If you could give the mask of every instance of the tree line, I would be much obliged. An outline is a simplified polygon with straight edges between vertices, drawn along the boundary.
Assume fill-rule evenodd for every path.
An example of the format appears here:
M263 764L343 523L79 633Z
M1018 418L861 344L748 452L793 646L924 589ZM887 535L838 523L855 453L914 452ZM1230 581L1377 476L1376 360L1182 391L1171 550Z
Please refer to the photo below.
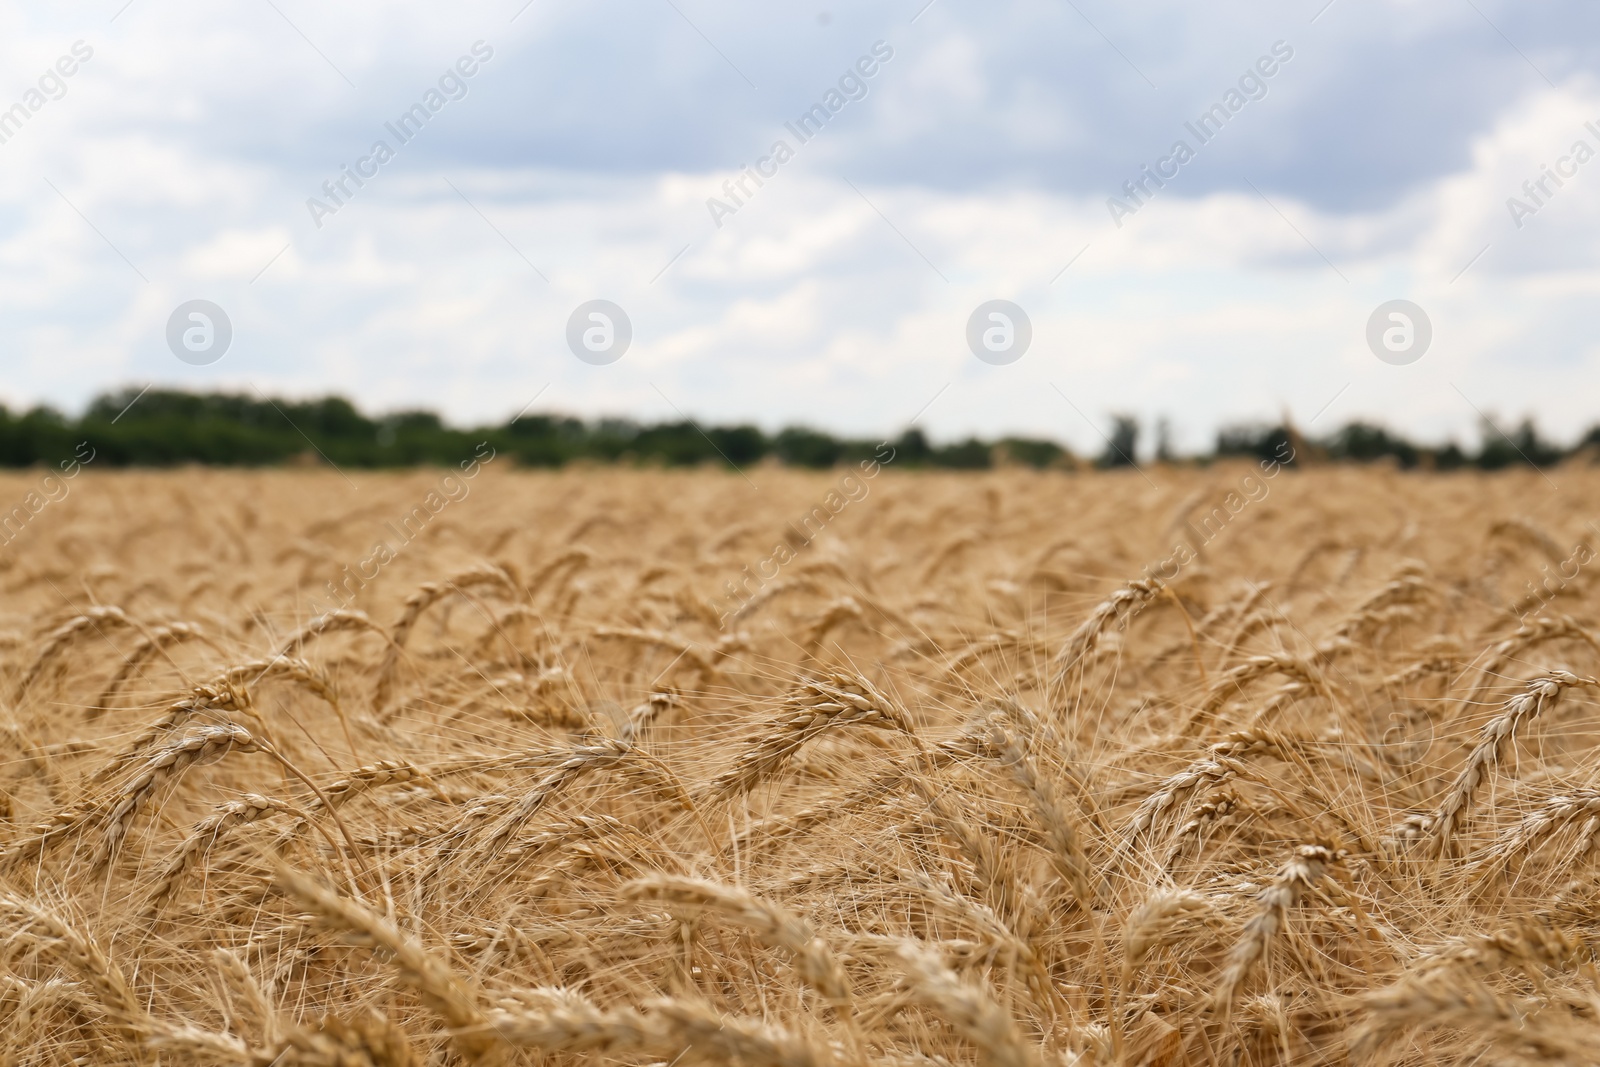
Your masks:
M704 426L686 420L648 424L625 419L588 420L552 414L526 415L503 424L468 428L449 427L436 413L415 410L371 417L340 396L298 401L232 394L130 389L100 396L76 419L46 406L15 413L0 405L0 467L19 468L53 464L88 444L96 467L169 467L190 464L225 467L258 467L321 461L344 468L373 469L454 464L484 442L519 465L548 468L583 463L677 466L717 465L742 467L770 460L801 468L827 468L872 457L880 441L837 436L804 426L769 433L754 425ZM1219 432L1212 453L1196 456L1174 455L1162 426L1154 452L1159 461L1202 463L1225 456L1273 457L1289 441L1300 461L1392 462L1403 468L1497 469L1520 463L1551 466L1600 443L1600 426L1565 448L1543 438L1530 421L1506 433L1486 426L1478 448L1420 446L1382 427L1356 421L1324 438L1305 439L1289 425L1234 425ZM1014 436L935 444L914 428L892 437L896 467L978 470L1007 465L1067 469L1130 466L1140 454L1141 425L1129 416L1113 416L1100 451L1083 457L1048 439Z

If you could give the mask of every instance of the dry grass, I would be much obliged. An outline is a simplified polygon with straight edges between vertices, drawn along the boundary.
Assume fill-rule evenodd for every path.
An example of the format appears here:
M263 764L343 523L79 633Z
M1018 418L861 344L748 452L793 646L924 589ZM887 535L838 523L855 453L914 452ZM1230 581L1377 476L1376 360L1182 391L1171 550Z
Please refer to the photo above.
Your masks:
M438 476L295 473L87 474L0 559L0 1064L342 1065L731 1063L744 1067L1127 1067L1593 1061L1600 1030L1600 766L1595 739L1600 613L1587 574L1540 598L1526 588L1589 533L1578 505L1600 477L1565 469L1558 496L1533 474L1432 476L1345 469L1282 474L1168 581L1150 575L1245 472L1222 469L1089 475L883 473L767 583L751 577L839 477L762 469L753 480L708 473L490 471L404 546L389 525L422 503ZM397 550L374 577L350 580L384 538ZM9 476L0 496L22 498L28 478Z

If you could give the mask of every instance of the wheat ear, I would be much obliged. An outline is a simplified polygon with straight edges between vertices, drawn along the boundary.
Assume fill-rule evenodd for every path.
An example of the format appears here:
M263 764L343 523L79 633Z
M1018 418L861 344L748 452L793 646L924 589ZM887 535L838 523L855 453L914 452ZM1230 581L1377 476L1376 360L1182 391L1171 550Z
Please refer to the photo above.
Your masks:
M201 863L205 856L234 828L253 823L277 814L286 814L311 821L307 812L289 802L256 794L246 794L238 799L221 805L213 814L197 824L175 852L155 884L145 907L146 917L155 917L176 893L184 879Z
M244 958L232 950L219 948L212 953L212 962L229 993L236 1014L238 1005L242 1002L247 1021L266 1043L277 1042L285 1028L266 991L262 989Z
M1600 791L1582 788L1571 793L1550 797L1538 808L1523 817L1519 824L1506 830L1478 863L1480 870L1509 867L1522 857L1531 853L1547 840L1580 819L1585 820L1585 838L1592 838L1594 830L1600 827Z
M1275 673L1282 673L1303 683L1332 700L1333 692L1320 672L1310 663L1288 654L1273 654L1253 657L1225 672L1207 693L1200 706L1179 731L1179 737L1193 737L1213 719L1231 697L1242 691L1243 687L1254 681Z
M1206 898L1186 889L1168 889L1157 892L1144 900L1132 913L1124 926L1123 941L1124 964L1123 969L1124 983L1142 967L1150 955L1174 939L1178 932L1188 926L1213 920L1216 915L1216 907Z
M678 999L660 999L646 1002L643 1012L627 1008L603 1011L577 995L564 992L544 997L545 1004L533 1011L495 1013L489 1025L474 1032L492 1034L511 1045L556 1053L603 1053L629 1057L646 1056L668 1060L684 1057L692 1062L735 1063L753 1067L831 1067L838 1059L830 1050L758 1020L721 1016L705 1004Z
M1324 877L1328 866L1337 861L1331 849L1318 845L1302 845L1267 887L1257 896L1258 910L1245 925L1242 937L1232 950L1222 974L1214 1001L1223 1020L1228 1017L1239 990L1252 970L1264 957L1273 942L1286 925L1288 911L1296 904L1301 895Z
M125 684L148 662L158 655L165 655L170 647L191 640L201 640L210 643L204 632L197 624L178 622L152 628L128 654L124 663L110 681L94 706L89 709L89 717L93 719L108 709Z
M174 702L120 753L94 773L91 783L103 782L142 758L150 747L173 733L193 718L207 711L247 712L251 709L248 692L241 686L224 684L198 686L188 695Z
M362 611L347 609L338 609L313 618L291 634L281 645L275 656L287 657L298 655L310 641L327 634L341 632L373 632L388 641L388 634Z
M1024 1042L1011 1016L984 991L964 983L933 952L914 942L906 941L897 955L918 1000L940 1016L979 1050L981 1059L991 1067L1038 1067L1039 1057Z
M132 823L157 790L168 782L178 780L190 766L219 760L232 751L246 753L260 750L257 740L244 727L229 724L200 728L153 751L137 774L111 803L99 848L90 868L96 872L112 862Z
M321 923L352 938L365 947L377 949L389 955L405 980L417 988L427 1004L451 1027L462 1031L481 1026L486 1021L470 985L447 965L389 919L290 867L279 865L274 883L287 895L311 911ZM480 1034L458 1034L453 1043L472 1062L488 1064L503 1062L503 1051L491 1037Z
M22 898L0 893L0 910L27 933L61 956L70 969L91 989L114 1022L116 1030L139 1062L147 1062L142 1043L153 1027L151 1019L118 966L108 958L95 941L48 909Z
M1507 701L1500 713L1481 728L1479 742L1469 755L1466 764L1427 823L1434 853L1442 857L1449 849L1454 832L1470 812L1470 807L1478 788L1499 762L1506 747L1521 726L1555 705L1567 689L1600 686L1595 679L1583 678L1566 671L1553 671L1543 677L1533 680L1524 690Z
M280 678L295 683L324 701L332 708L339 721L348 749L357 760L361 758L353 739L349 721L333 682L323 671L302 659L285 656L278 656L235 665L224 672L214 684L241 687L247 683L253 686L264 680Z
M842 1012L848 1010L851 998L849 985L844 970L826 943L806 921L744 889L700 879L657 874L628 884L621 889L624 898L655 900L678 907L710 910L745 927L766 944L782 948L792 954L800 977Z
M595 744L570 748L557 754L558 762L527 791L512 811L504 815L476 851L480 857L492 858L498 855L514 835L555 796L583 776L595 771L622 766L640 757L635 747L619 740L603 740Z
M1365 1059L1402 1032L1417 1027L1457 1027L1502 1049L1547 1062L1593 1063L1595 1044L1600 1041L1600 1027L1569 1014L1562 1018L1551 1018L1558 1013L1539 1012L1537 1003L1516 1000L1496 993L1481 981L1458 968L1420 978L1413 976L1362 998L1367 1020L1356 1030L1351 1047L1354 1056Z
M398 1028L388 1019L375 1014L347 1020L334 1016L324 1016L312 1027L296 1027L285 1037L258 1055L250 1067L278 1067L292 1064L301 1067L423 1067L424 1060Z
M1522 653L1535 646L1557 640L1568 639L1581 641L1597 654L1600 654L1600 638L1568 615L1539 616L1521 624L1517 630L1488 649L1484 659L1478 667L1477 678L1463 698L1460 706L1464 707L1476 700L1479 693L1499 677L1507 664Z
M102 840L92 864L92 870L102 869L112 861L132 822L157 789L167 782L178 778L192 765L222 758L231 751L263 752L304 783L330 813L346 842L349 858L364 869L366 865L354 838L322 789L292 761L265 740L254 737L249 731L234 723L200 728L156 749L146 758L142 767L107 806Z
M39 651L19 682L13 697L13 702L19 702L39 679L50 662L56 658L81 634L90 629L115 628L138 628L138 624L119 606L96 606L57 627L46 635Z
M1096 606L1082 624L1076 629L1053 659L1052 666L1054 677L1058 680L1080 664L1097 645L1103 632L1112 622L1120 620L1124 623L1163 591L1165 585L1157 579L1134 579Z
M401 656L418 619L429 607L452 593L461 593L470 587L497 586L517 595L523 592L505 568L486 564L457 574L441 582L427 582L408 597L399 616L388 634L388 647L381 665L373 699L374 711L381 713L391 700Z
M735 756L734 765L711 779L704 792L715 800L743 795L774 774L808 742L829 729L860 725L911 733L910 723L903 712L869 682L857 675L832 675L828 679L804 683L785 703L783 713L765 724L760 735Z
M650 693L645 700L631 710L626 721L619 730L619 735L623 741L634 742L648 728L654 724L664 714L680 706L682 702L681 698L677 693L666 690L658 690Z
M1053 784L1041 775L1035 762L1022 745L998 724L991 725L984 739L989 749L1009 772L1017 785L1027 797L1043 832L1049 859L1057 875L1086 912L1092 909L1097 895L1090 878L1091 865L1084 851L1081 833L1057 796Z

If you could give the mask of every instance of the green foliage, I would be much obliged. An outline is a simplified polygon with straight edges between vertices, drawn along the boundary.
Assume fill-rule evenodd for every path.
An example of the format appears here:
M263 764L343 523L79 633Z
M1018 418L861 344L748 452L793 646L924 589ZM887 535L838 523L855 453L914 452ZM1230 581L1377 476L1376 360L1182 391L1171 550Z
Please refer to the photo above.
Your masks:
M1214 456L1247 456L1263 461L1284 461L1284 457L1293 455L1290 438L1286 430L1281 427L1247 424L1223 428L1218 434Z
M1485 419L1480 427L1481 447L1476 454L1469 453L1454 441L1436 449L1418 445L1381 426L1358 421L1350 423L1327 437L1309 442L1309 446L1329 460L1360 463L1388 461L1403 469L1422 467L1437 470L1454 470L1471 467L1483 470L1498 470L1520 465L1542 468L1558 464L1587 446L1600 445L1600 426L1592 429L1569 450L1543 439L1531 420L1525 420L1509 434ZM1249 456L1261 459L1282 459L1294 447L1287 428L1247 423L1222 429L1218 434L1215 456Z
M774 438L772 451L780 460L788 465L821 469L834 466L844 453L841 442L829 435L806 428L795 427L783 430Z
M1331 458L1368 462L1386 457L1393 457L1403 469L1417 466L1421 452L1416 446L1378 426L1355 421L1338 430L1326 445Z
M1136 465L1136 453L1140 429L1137 420L1127 415L1114 415L1111 433L1106 440L1106 446L1098 461L1098 465L1105 468L1114 468Z
M1485 420L1482 433L1485 444L1476 464L1485 469L1499 469L1521 463L1529 463L1538 467L1552 466L1563 457L1563 450L1542 439L1531 420L1525 420L1509 436Z
M129 390L98 397L77 420L44 406L19 414L0 407L0 468L55 465L87 441L97 467L268 466L309 460L357 469L455 465L486 443L520 466L555 468L578 462L678 467L742 467L766 461L819 470L872 458L884 442L837 437L808 427L791 427L770 435L755 426L707 427L688 420L646 426L627 419L586 420L551 414L530 414L503 425L461 429L448 426L432 411L408 410L373 419L339 396L297 402L243 394L197 394L166 390ZM1423 448L1382 427L1357 421L1320 440L1298 444L1332 460L1352 462L1392 461L1403 467L1500 469L1525 462L1542 467L1559 462L1579 449L1600 447L1600 426L1567 450L1544 440L1530 420L1508 434L1486 424L1481 449L1472 455L1453 443L1443 448ZM1041 469L1076 465L1071 453L1052 441L1014 436L991 442L973 438L935 446L920 429L910 428L891 440L895 467L981 470L1004 464ZM1218 434L1215 455L1279 459L1290 454L1291 436L1286 427L1256 424L1227 427ZM1114 415L1100 467L1128 466L1134 461L1141 428L1132 416ZM1161 458L1171 459L1169 437L1162 433Z
M1014 437L1005 437L998 442L997 449L1001 461L1042 469L1062 464L1071 458L1070 453L1054 442L1048 440Z

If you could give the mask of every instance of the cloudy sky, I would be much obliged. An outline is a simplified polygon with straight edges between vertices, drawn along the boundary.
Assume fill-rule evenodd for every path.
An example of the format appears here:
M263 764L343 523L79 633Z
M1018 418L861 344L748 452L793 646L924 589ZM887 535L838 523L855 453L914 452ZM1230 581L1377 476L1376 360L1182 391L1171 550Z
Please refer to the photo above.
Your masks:
M1552 435L1570 437L1600 419L1600 157L1600 7L1575 0L1333 0L1118 4L1108 0L876 0L735 4L720 0L470 0L450 5L289 0L91 0L81 5L3 5L0 18L0 400L77 409L104 389L150 384L351 397L370 410L431 406L456 421L497 420L531 409L885 432L915 420L937 437L1024 431L1095 449L1111 412L1170 419L1180 445L1203 448L1220 424L1289 414L1315 433L1366 416L1424 438L1474 440L1482 415L1509 424L1532 413ZM234 334L220 361L193 367L168 350L168 319L193 298L221 306ZM634 334L622 359L593 366L568 350L568 318L593 298L620 305ZM995 298L1024 309L1033 337L1020 359L994 366L968 348L968 319ZM1375 308L1411 300L1432 326L1429 348L1406 366L1379 360L1366 336ZM827 126L804 143L789 127L820 103ZM427 121L404 142L390 128L416 104ZM1203 142L1190 127L1217 104L1227 121ZM758 160L771 176L731 185ZM1157 189L1141 168L1170 174Z

